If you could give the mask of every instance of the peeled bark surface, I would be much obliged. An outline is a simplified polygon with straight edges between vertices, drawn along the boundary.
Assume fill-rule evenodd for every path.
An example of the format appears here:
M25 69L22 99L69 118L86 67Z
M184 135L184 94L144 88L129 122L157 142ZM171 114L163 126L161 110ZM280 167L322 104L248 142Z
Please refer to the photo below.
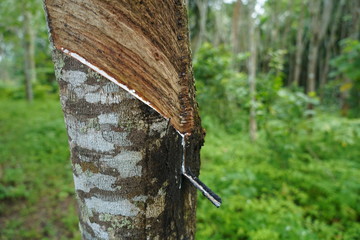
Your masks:
M194 239L195 228L196 194L195 188L182 178L181 168L183 149L181 137L166 119L130 94L81 63L56 49L53 55L60 89L60 93L69 139L75 186L80 212L80 226L83 239ZM193 135L186 145L186 164L198 174L199 168L199 152L201 145L198 136Z
M49 27L55 48L83 60L86 65L96 69L109 79L119 84L141 99L165 117L169 119L172 125L181 133L193 133L198 126L198 114L195 102L193 77L191 69L191 60L190 56L186 8L183 2L179 0L160 1L156 0L93 0L89 1L77 0L44 0L48 18Z

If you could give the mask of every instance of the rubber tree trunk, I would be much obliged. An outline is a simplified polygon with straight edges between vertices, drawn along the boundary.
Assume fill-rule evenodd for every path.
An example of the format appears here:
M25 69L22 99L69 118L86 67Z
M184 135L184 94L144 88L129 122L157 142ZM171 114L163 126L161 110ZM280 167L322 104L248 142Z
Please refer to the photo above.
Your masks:
M296 43L296 47L295 64L295 68L294 72L293 83L291 83L295 86L299 86L300 80L301 71L302 63L302 59L304 47L304 20L302 15L301 14L301 18L299 21L299 27L297 32Z
M239 47L240 49L239 42L239 37L240 39L239 32L240 18L241 4L242 4L241 0L237 0L234 4L232 19L231 38L231 43L233 58L232 66L235 70L239 70L237 68L236 59L237 55L239 52Z
M331 14L333 3L332 1L323 1L324 5L323 10L321 10L321 1L314 1L310 3L310 9L312 17L311 30L312 35L309 48L308 66L307 89L307 93L316 93L316 88L317 70L319 65L318 62L318 58L320 49L320 45L322 41L325 36L331 18Z
M321 91L321 98L323 97L325 84L327 83L329 71L330 71L330 60L333 54L333 49L337 48L336 47L336 43L338 26L338 22L340 22L341 17L345 3L346 3L345 0L340 0L334 9L334 13L332 19L332 24L330 24L329 29L330 27L330 32L329 36L325 39L325 56L323 60L323 65L320 70L320 85L319 87Z
M34 81L35 83L36 77L35 58L34 33L31 24L32 20L32 16L30 12L24 6L23 17L23 40L22 38L24 53L24 63L25 81L26 97L27 101L32 102L33 100L33 92L32 85Z
M248 63L249 81L250 104L249 128L249 132L251 140L255 141L257 137L257 133L256 110L256 76L257 60L256 37L256 25L254 17L252 16L255 11L255 0L251 0L249 3L250 12L249 17L249 40L250 54L250 58Z
M209 4L208 0L196 0L195 2L198 8L199 14L199 31L195 40L195 42L192 47L194 54L198 51L202 44L206 39L207 32L206 27L207 18L208 8L208 4Z
M58 46L54 46L53 59L60 88L60 96L68 133L76 194L78 199L80 226L83 239L194 239L196 219L196 190L182 175L182 163L186 158L186 164L195 174L199 174L199 154L203 136L198 132L194 132L187 140L184 148L181 136L173 127L170 121L123 89L91 69L83 63L65 54ZM178 59L191 63L190 55L183 53L171 60ZM136 72L143 66L131 65L132 69L123 69L129 72ZM141 19L144 15L133 12L132 19ZM52 18L48 14L48 23L51 27ZM118 68L124 68L125 63L119 62ZM186 20L184 10L181 16L175 16ZM188 48L188 36L182 36L187 40L184 44ZM154 22L160 21L156 15L152 18ZM190 66L184 74L191 74ZM179 7L182 3L176 1L175 7ZM56 34L55 26L50 32ZM45 10L47 5L49 1L45 1ZM135 31L130 27L127 31Z
M223 27L224 25L224 15L226 15L225 12L224 4L222 0L218 0L214 3L218 5L218 7L217 11L214 12L214 28L213 39L212 41L215 47L217 47L221 44L228 41L227 37L227 33L225 28Z

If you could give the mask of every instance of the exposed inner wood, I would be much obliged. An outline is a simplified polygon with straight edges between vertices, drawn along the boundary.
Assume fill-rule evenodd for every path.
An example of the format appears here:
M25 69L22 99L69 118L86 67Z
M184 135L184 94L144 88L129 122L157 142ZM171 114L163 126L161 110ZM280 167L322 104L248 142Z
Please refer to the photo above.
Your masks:
M93 65L100 69L120 83L132 90L142 99L149 102L152 107L165 117L170 119L171 124L181 133L190 133L194 131L195 126L199 126L197 107L194 94L194 84L191 66L191 60L188 42L187 16L184 4L179 0L90 0L86 1L80 0L44 0L48 16L50 31L54 46L58 49L65 49L77 54Z

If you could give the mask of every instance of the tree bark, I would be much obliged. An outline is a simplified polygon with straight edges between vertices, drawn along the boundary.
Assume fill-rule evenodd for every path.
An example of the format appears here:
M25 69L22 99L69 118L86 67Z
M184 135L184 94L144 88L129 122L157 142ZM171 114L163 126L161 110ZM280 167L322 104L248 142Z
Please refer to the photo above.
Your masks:
M23 17L23 37L22 42L23 40L24 56L24 64L25 80L26 98L28 102L32 102L33 100L33 92L32 85L34 81L35 83L36 78L35 55L34 33L31 24L32 20L32 16L25 6L24 8Z
M199 32L196 38L196 40L193 47L192 48L194 55L198 51L201 46L203 42L206 38L207 33L206 32L206 26L208 7L208 0L196 0L196 4L198 8L199 14Z
M299 21L299 25L297 33L296 43L296 47L295 66L293 82L293 85L298 86L299 86L301 69L302 63L302 58L304 47L304 20L302 17Z
M182 179L181 168L183 149L180 136L167 120L139 100L84 65L56 50L53 55L60 88L60 95L68 133L74 177L75 186L79 209L80 227L83 239L194 239L195 228L196 190ZM199 157L200 143L194 135L187 148L187 163L196 173L199 169Z
M334 49L336 42L336 32L338 29L338 23L341 19L341 17L345 3L345 0L340 0L337 5L333 19L330 29L330 33L329 37L325 40L325 53L324 62L321 70L320 79L320 88L322 91L324 87L327 82L328 75L330 68L330 60L332 56L332 49ZM321 93L323 96L323 91Z
M317 63L319 46L318 46L317 42L311 42L310 44L308 62L308 69L307 88L307 93L315 93L316 91L316 75Z
M311 33L312 35L310 43L309 51L308 68L307 89L307 93L316 92L316 81L318 62L317 62L319 51L320 44L324 37L326 33L330 20L331 16L332 6L333 5L332 1L323 1L324 6L321 12L321 1L313 1L310 5L310 9L312 12L312 16Z
M257 137L257 133L256 112L256 76L257 60L256 37L256 31L255 20L252 13L255 13L255 2L256 1L253 0L249 1L250 8L249 21L250 26L249 31L249 39L250 53L250 57L248 65L249 75L249 81L250 103L250 112L249 121L250 137L252 141L255 141Z
M95 71L90 68L88 62L73 58L53 42L54 48L53 58L60 89L60 96L68 133L76 192L79 208L80 227L83 239L194 239L196 219L196 190L183 176L185 166L190 169L195 175L199 175L199 153L204 140L199 118L196 121L194 130L185 139L170 119L166 119L147 104L137 99L127 91L123 90L116 81L111 82L101 70ZM187 85L192 83L191 59L188 51L184 51L167 60L177 63L177 58L186 63L185 75L191 77ZM136 73L143 69L141 64L128 66L126 62L119 62L118 67L124 71ZM48 22L50 26L51 40L62 37L58 30L59 25L54 25L53 18L48 15ZM154 14L153 20L166 27L169 21ZM177 15L178 19L182 19L181 27L185 27L186 12L183 11L181 16ZM134 19L141 21L143 15L132 11ZM187 35L181 45L189 48ZM168 5L175 8L183 3L176 1L174 5ZM181 74L171 81L181 81ZM182 101L183 97L180 91L177 101ZM45 9L50 1L45 0ZM122 28L132 32L132 28ZM190 89L188 95L195 94ZM163 69L165 77L168 72ZM87 15L87 11L80 13ZM170 27L167 31L174 31ZM107 64L105 57L103 64ZM126 36L127 32L121 32ZM157 53L162 56L162 52ZM124 68L123 64L129 68Z
M224 8L224 4L222 0L218 0L213 3L217 4L219 9L215 10L214 13L214 21L215 27L214 25L213 41L212 41L215 47L219 46L221 44L225 43L227 39L226 40L227 35L226 28L224 28L224 16L226 16L226 13Z
M241 4L242 4L241 0L237 0L234 4L234 6L232 18L231 39L231 43L233 56L233 68L236 69L237 67L236 61L236 57L239 52L239 47L240 49L239 42L239 34L240 16Z
M350 4L352 11L351 10L352 18L352 27L353 25L352 33L350 37L356 40L360 40L360 5L359 1L354 0L350 2Z

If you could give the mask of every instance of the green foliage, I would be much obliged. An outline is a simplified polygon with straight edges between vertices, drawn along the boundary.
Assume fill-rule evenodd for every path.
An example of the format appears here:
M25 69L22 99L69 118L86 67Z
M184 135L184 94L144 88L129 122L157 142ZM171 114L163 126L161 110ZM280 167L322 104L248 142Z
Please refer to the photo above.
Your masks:
M229 133L245 132L248 130L247 123L249 114L250 104L248 77L246 73L234 71L231 67L232 56L225 47L213 47L210 43L205 43L200 49L194 62L194 72L196 80L197 92L197 98L205 127L209 127L210 122L220 122ZM281 50L269 52L271 71L266 74L259 74L257 78L256 106L257 120L258 118L260 128L280 124L276 127L289 128L295 128L294 121L308 117L315 114L314 111L307 109L309 105L318 105L318 100L305 95L300 89L290 90L283 89L283 72L284 56L287 51ZM241 61L246 60L248 54L242 54L237 58Z
M275 239L301 239L308 240L339 239L356 240L360 235L360 225L358 221L360 214L359 202L360 198L360 172L358 159L360 155L360 122L325 114L316 109L320 105L318 97L305 95L301 89L287 89L283 87L283 68L285 51L273 51L269 53L270 72L266 74L258 74L256 101L259 136L257 143L251 143L247 136L247 120L249 113L249 103L247 75L241 72L237 73L230 68L231 56L225 47L216 48L206 43L198 52L194 66L197 83L199 103L204 125L208 129L206 143L202 152L202 180L207 183L217 183L211 187L223 197L223 206L217 210L201 197L199 202L197 239L244 239L248 240Z
M358 221L360 214L360 208L358 203L360 199L360 165L358 161L360 154L360 122L326 115L311 118L303 118L296 124L305 129L288 139L288 156L277 154L274 146L273 139L265 138L266 134L262 133L257 144L251 143L248 138L241 135L231 135L219 130L208 131L206 143L202 152L202 169L201 176L202 180L212 186L223 198L223 204L220 209L213 208L204 197L199 197L198 226L197 239L277 239L296 240L300 239L309 240L339 239L356 240L360 235L360 225ZM285 166L278 163L288 162ZM282 145L285 140L277 143Z
M341 55L333 59L332 64L337 68L337 72L336 73L340 74L344 74L347 78L351 79L356 82L360 82L360 71L359 67L360 63L360 43L358 40L348 39L343 39L340 44L342 48L342 50Z
M311 131L310 126L304 124L308 118L314 116L315 112L307 108L310 104L314 106L318 104L317 100L306 95L301 92L293 92L285 89L281 89L277 93L276 97L268 107L268 112L263 117L261 122L264 136L266 138L269 145L273 151L271 153L274 160L276 162L283 167L287 166L298 141L299 135Z
M360 117L360 100L359 96L360 88L360 41L351 39L345 39L341 41L341 54L332 60L331 64L335 67L335 71L332 72L332 76L338 77L342 83L340 87L340 92L343 92L345 96L349 95L345 100L349 105L350 111L350 116L356 117Z
M199 196L197 239L230 239L327 240L357 240L359 235L360 199L360 165L358 160L360 156L360 121L319 114L307 119L305 104L314 100L297 93L279 91L279 95L271 109L272 118L281 122L273 125L275 134L271 139L264 130L260 132L258 143L251 143L245 133L230 134L216 121L207 118L209 128L205 145L202 151L202 170L201 179L223 197L223 204L220 209L215 209L204 197ZM19 101L2 101L0 103L0 146L0 222L5 226L0 229L0 239L62 239L79 239L76 214L74 208L74 196L65 129L59 103L51 100L37 101L32 105ZM291 124L296 125L293 133L287 133ZM282 128L276 126L286 124L287 120L292 122ZM287 147L280 147L286 143Z
M224 47L213 47L210 43L205 43L200 49L194 62L194 73L196 81L197 95L197 99L199 103L201 113L204 118L204 123L207 127L207 118L214 118L220 122L224 123L226 128L231 131L235 131L239 130L244 119L241 119L241 107L248 103L248 93L246 89L247 85L247 77L245 74L236 72L231 69L231 65L232 56L228 50Z
M8 84L5 84L1 85L0 83L0 99L5 100L20 100L25 99L25 86L12 85ZM38 84L34 84L33 88L34 98L39 100L52 99L58 99L58 87L56 86L53 87L47 84L42 84L36 83Z
M33 31L35 48L35 61L37 78L34 84L39 89L34 89L35 95L37 94L36 91L42 91L43 85L46 85L52 93L56 92L57 88L54 75L54 68L51 60L49 43L48 39L48 35L43 8L43 4L41 0L14 1L10 0L2 0L0 3L0 69L0 98L9 97L13 99L25 99L25 92L24 82L25 78L24 67L24 15L27 11L31 16L29 20ZM10 92L6 92L3 88L10 88Z
M48 98L30 105L22 101L0 100L0 206L0 220L1 224L0 235L0 240L15 239L61 239L56 236L63 236L63 239L79 239L76 213L74 207L75 202L71 168L66 133L60 106L58 102Z

